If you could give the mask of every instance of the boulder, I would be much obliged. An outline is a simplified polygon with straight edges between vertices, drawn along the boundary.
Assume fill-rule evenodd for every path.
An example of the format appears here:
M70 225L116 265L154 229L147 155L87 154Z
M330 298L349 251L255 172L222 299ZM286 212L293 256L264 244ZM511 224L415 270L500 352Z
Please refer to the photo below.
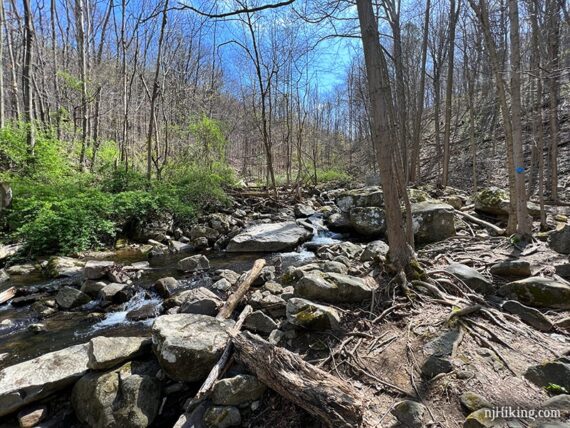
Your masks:
M65 286L60 290L56 296L56 301L59 306L64 309L71 309L76 307L81 306L91 301L91 297L79 290L68 286Z
M210 267L209 261L206 256L200 254L192 256L179 260L177 266L179 270L186 272L192 272L209 269Z
M127 320L136 322L153 318L159 315L161 311L161 306L154 303L148 303L136 309L129 311L126 315Z
M0 284L1 284L8 281L10 278L9 274L3 269L0 269Z
M550 398L542 404L541 408L558 409L564 411L566 413L570 413L570 395L566 394L561 394Z
M186 313L207 315L214 316L217 314L218 310L223 304L216 294L204 287L198 287L198 288L190 290L183 296L185 296L180 308L180 313Z
M504 260L506 261L499 262L490 267L490 273L494 275L506 277L527 277L531 276L531 270L530 263L526 261L522 260Z
M221 278L221 279L215 282L212 286L212 288L213 288L220 291L227 291L231 289L232 288L232 284L226 279L225 278Z
M312 271L303 274L295 286L295 295L303 298L312 299L333 303L342 303L359 302L371 299L373 291L378 287L373 281L347 275L327 272Z
M377 236L383 234L386 229L385 215L383 209L376 207L355 207L350 210L350 223L353 229L358 233L365 236Z
M158 413L161 395L159 382L152 374L152 365L142 363L130 362L117 369L102 373L98 372L90 373L82 377L75 385L72 391L71 400L75 413L79 420L91 427L102 428L108 427L145 428L151 425Z
M115 263L111 261L103 261L94 260L90 261L86 261L83 272L85 279L92 280L97 280L106 277L108 272L115 266Z
M348 231L352 230L352 227L348 213L333 213L327 217L326 222L327 225L330 230L341 232Z
M454 213L453 209L450 205L442 203L420 202L411 205L412 217L412 222L413 230L416 242L422 244L430 243L440 241L455 235Z
M0 371L0 417L16 411L30 403L40 400L54 393L71 385L88 370L88 344L81 344L46 354L31 360L8 367Z
M560 276L565 279L570 279L570 263L566 263L564 264L556 265L555 267L556 273Z
M254 376L246 374L240 374L233 377L219 380L214 386L211 397L212 402L216 405L233 406L237 406L260 399L267 387L263 384Z
M61 257L57 256L49 259L47 266L47 272L51 278L65 277L69 277L73 276L78 275L82 272L85 265L83 261L69 257Z
M508 216L510 209L510 199L507 191L494 187L490 187L477 192L473 198L475 210L482 213L498 216ZM529 215L535 218L540 218L540 207L536 204L528 201L527 206Z
M380 257L386 257L389 251L389 247L387 243L381 240L376 240L378 241L373 241L367 244L365 248L360 257L360 262L372 261L376 260Z
M170 252L173 253L188 253L194 251L194 246L188 243L183 242L174 240L170 241L169 240L168 247Z
M383 204L383 193L379 186L371 186L368 187L346 191L340 194L336 199L336 204L342 212L349 213L353 207L381 207Z
M494 419L492 414L491 409L485 408L477 410L468 415L463 425L463 428L481 428L500 427L505 426L500 419Z
M5 269L6 273L12 276L25 276L35 272L37 267L31 264L23 264L21 265L14 265L9 267Z
M89 358L88 367L94 370L106 370L126 361L150 352L151 348L151 339L143 337L109 337L99 336L93 338L89 341L88 354Z
M340 325L340 315L336 309L323 305L317 304L305 299L297 298L292 298L287 301L286 314L287 320L290 324L310 330L320 331L332 329L333 330L339 329Z
M563 254L570 254L570 224L566 224L566 225L552 233L549 238L549 244L552 249L557 252Z
M312 232L298 225L294 222L283 222L279 223L260 224L248 228L243 232L237 235L231 239L226 249L229 252L272 252L285 251L293 249L301 243L311 238Z
M401 401L394 405L391 412L403 427L412 428L420 428L425 426L424 421L426 410L427 410L425 406L418 402L409 400Z
M464 282L468 286L475 291L485 295L493 293L495 289L492 282L476 270L463 264L457 263L453 263L445 267L445 271L455 276Z
M560 281L548 278L538 277L530 277L528 278L512 282L506 284L499 289L499 294L519 301L527 305L534 307L538 307L562 309L570 309L570 286Z
M166 298L170 297L179 287L179 283L175 278L171 277L165 277L157 280L153 286L155 290L161 297Z
M226 320L222 321L209 316L196 314L174 314L160 316L154 322L152 329L153 346L154 352L164 372L172 379L184 382L194 382L205 378L220 356L229 338L227 330L233 326L233 321Z
M103 301L118 303L123 303L128 300L129 294L127 290L131 287L125 284L113 283L109 283L104 286L99 292L98 297Z
M24 246L20 244L11 244L7 245L0 245L0 261L2 261L7 259L15 255L21 250L25 247Z
M294 207L294 216L297 218L305 218L315 214L315 210L311 206L304 204L296 204Z
M261 311L257 310L247 316L244 322L243 328L251 331L255 333L264 334L268 334L278 327L274 320Z
M509 300L502 305L502 309L508 312L519 316L524 322L538 330L546 332L551 331L553 327L553 323L543 314L539 310L525 306L517 301Z
M87 280L85 280L82 285L81 287L81 291L93 298L97 298L99 296L99 292L107 285L107 283L103 281Z
M524 375L526 379L543 388L548 386L551 384L557 385L564 388L568 391L570 391L570 363L559 361L553 361L540 365L532 366L528 368Z
M227 428L241 425L241 415L238 408L231 406L214 406L208 408L204 414L203 421L207 428Z

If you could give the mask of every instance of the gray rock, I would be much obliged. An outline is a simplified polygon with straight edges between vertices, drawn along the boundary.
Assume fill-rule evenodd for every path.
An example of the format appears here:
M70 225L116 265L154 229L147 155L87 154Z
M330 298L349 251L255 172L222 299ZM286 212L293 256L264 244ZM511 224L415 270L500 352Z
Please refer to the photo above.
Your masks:
M330 230L341 232L346 231L352 230L352 227L348 213L333 213L326 218L326 223Z
M269 281L264 284L264 289L268 291L273 294L280 294L284 291L282 285L274 281Z
M213 316L217 314L218 310L224 303L218 298L218 296L206 288L201 287L187 291L184 300L182 303L180 309L180 313L186 313L208 315Z
M566 363L558 361L554 361L540 365L532 366L528 368L524 376L529 380L540 387L546 387L550 384L558 385L564 388L568 391L570 391L570 363Z
M80 421L91 427L101 428L108 427L145 428L151 424L157 416L160 403L160 383L152 376L145 373L147 370L145 366L132 363L128 363L117 369L102 373L98 372L90 373L82 377L75 385L72 392L71 401L76 415Z
M406 400L398 403L392 408L391 412L402 426L409 428L420 428L424 426L424 419L426 411L426 407L420 403L410 400Z
M160 312L160 307L152 303L148 303L136 309L131 310L127 313L126 318L130 321L140 321L156 317Z
M206 270L210 268L209 261L206 256L200 254L185 258L179 261L177 265L178 269L185 272L193 272L201 270Z
M460 402L465 408L471 412L473 412L483 408L490 408L494 406L490 403L487 399L481 395L471 391L467 391L460 396Z
M294 208L294 214L296 218L303 218L308 217L316 213L315 212L315 211L311 206L303 204L296 204Z
M27 408L19 412L17 416L20 428L32 428L38 426L48 415L48 410L47 406L43 405L36 405L30 408Z
M59 306L64 309L71 309L76 307L81 306L91 301L91 297L77 289L67 286L65 286L60 290L56 296L56 301Z
M207 428L227 428L241 425L241 415L239 411L236 407L226 406L214 406L207 409L203 417L203 421Z
M570 317L567 317L559 320L555 323L557 327L565 330L570 331Z
M1 284L8 281L10 279L10 275L4 269L0 269L0 284Z
M257 290L249 297L248 302L252 307L254 309L259 309L266 313L273 318L277 318L285 316L286 308L286 302L282 297L274 295L269 292L262 292L259 290Z
M171 214L166 212L160 212L154 214L152 217L140 220L136 224L133 231L132 238L136 241L144 243L150 240L154 240L160 242L165 241L168 233L172 228L173 224L173 218Z
M468 415L463 425L464 428L488 428L498 426L504 426L501 420L497 419L493 420L490 409L484 408L475 411Z
M389 251L389 247L387 243L381 240L376 240L378 241L373 241L367 244L365 248L360 257L360 262L372 261L376 260L380 257L386 257Z
M101 261L94 260L90 261L86 261L83 272L84 277L89 280L97 280L106 277L111 268L115 266L115 263L111 261Z
M417 243L430 243L440 241L455 235L454 213L453 209L450 205L441 203L421 202L413 204L411 208L412 212L412 223L415 239Z
M174 240L170 241L169 240L168 247L170 252L175 254L180 253L188 253L193 251L194 250L194 246L188 243L183 242Z
M226 279L225 278L221 278L221 279L215 282L212 286L214 289L222 291L227 291L231 289L232 288L232 284Z
M372 186L363 188L350 190L342 193L336 198L336 204L342 212L348 213L352 208L359 207L381 207L383 204L383 194L381 189L377 186Z
M553 323L544 315L539 310L528 307L514 300L507 300L502 306L503 310L519 316L523 321L536 329L540 331L549 332L553 327Z
M165 277L157 280L153 286L155 290L161 297L166 298L170 297L179 287L179 283L175 278L171 277Z
M24 246L20 244L10 244L8 245L0 245L0 261L2 261L14 256L15 255L24 248Z
M233 285L239 280L240 274L239 274L232 270L226 269L220 269L215 272L217 278L221 279L225 279L232 285Z
M531 275L531 270L530 263L526 261L520 260L507 260L494 264L490 269L491 274L499 276L508 277L527 277Z
M99 293L107 284L106 282L102 281L89 280L85 280L82 285L81 290L83 292L93 298L97 298L99 294Z
M566 412L570 412L570 395L566 394L560 394L562 395L557 395L549 399L542 404L543 409L544 408L557 409L562 410Z
M312 233L303 227L298 225L294 222L275 223L261 224L247 228L245 231L232 238L227 246L226 251L231 252L274 252L290 250L294 248L311 237Z
M63 257L57 256L52 258L48 261L47 268L47 272L51 278L66 277L71 277L80 274L83 270L85 263L83 261L69 257Z
M383 209L376 207L355 207L350 210L350 223L353 229L358 233L365 236L377 236L383 234L386 229L385 215Z
M556 265L555 267L556 273L560 276L565 279L570 279L570 263L564 263L566 264Z
M476 270L468 266L458 263L452 263L445 268L445 271L450 273L456 276L468 286L475 291L485 295L493 293L495 289L492 282Z
M494 187L489 187L478 192L473 199L475 207L475 210L487 214L508 217L510 209L510 202L508 193L504 190ZM540 218L540 206L531 202L527 202L528 214L535 218Z
M209 244L208 239L205 237L199 237L192 240L191 243L195 250L202 250L208 248Z
M263 384L254 376L246 374L240 374L233 377L219 380L214 386L211 397L212 401L215 405L233 406L237 406L260 399L267 387Z
M244 328L253 332L263 334L268 334L278 327L275 321L260 310L254 312L247 316L244 322Z
M151 348L151 339L143 337L109 337L100 336L92 338L89 342L88 353L89 358L88 367L94 370L104 370L109 369L119 364L150 352Z
M122 293L131 287L125 284L113 283L109 283L104 286L99 292L98 296L101 300L110 302L119 303L124 303L125 299L124 297L127 297L126 293Z
M287 320L290 324L310 330L321 331L330 329L335 330L340 328L340 315L336 309L323 305L317 304L305 299L297 298L292 298L287 301Z
M21 265L14 265L9 267L5 269L6 273L12 276L24 276L29 275L34 272L36 271L36 266L35 266L31 264L23 264Z
M499 294L519 301L527 305L534 307L539 307L563 309L570 309L570 286L560 281L548 278L536 277L532 277L508 283L499 289Z
M426 378L430 379L441 373L447 373L452 370L453 367L449 358L451 356L455 342L459 339L460 335L458 330L453 329L446 332L424 346L424 352L428 354L428 356L423 364L421 368L422 374Z
M192 228L190 232L190 238L193 240L199 238L206 238L209 242L213 242L219 238L220 232L215 229L203 225L199 225Z
M563 254L570 254L570 224L566 224L565 226L557 230L550 235L549 240L549 244L552 249L557 252Z
M152 328L153 348L162 369L171 379L184 382L192 382L200 380L206 377L211 369L220 357L229 337L227 330L233 326L233 321L226 320L222 321L205 315L189 314L160 315L155 321Z
M0 371L0 416L4 416L16 411L30 403L40 400L54 393L71 385L88 370L88 344L81 344L46 354L31 360L8 367Z
M371 281L366 281L361 278L340 274L315 271L304 273L295 286L295 295L303 298L319 300L332 303L353 302L358 302L371 299L373 291L378 286Z

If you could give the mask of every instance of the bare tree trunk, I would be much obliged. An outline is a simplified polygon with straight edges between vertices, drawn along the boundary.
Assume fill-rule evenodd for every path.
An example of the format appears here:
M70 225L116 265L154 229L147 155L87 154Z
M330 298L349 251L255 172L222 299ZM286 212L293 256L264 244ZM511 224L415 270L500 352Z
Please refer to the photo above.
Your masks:
M427 53L430 15L431 0L427 0L426 4L421 55L421 65L419 89L416 114L414 125L412 141L412 164L410 168L410 181L415 182L420 179L420 164L421 132L422 119L424 107L426 71Z
M527 204L527 197L525 183L525 169L523 153L522 140L521 107L521 91L520 64L521 60L518 0L509 0L510 32L511 54L511 103L513 156L515 171L516 200L517 220L517 232L519 236L526 238L531 235L531 223L530 225Z
M0 1L0 62L1 60L0 67L0 128L3 128L5 123L5 113L4 106L5 102L4 83L4 54L3 47L4 49L3 29L5 25L4 20L4 12L3 1Z
M460 0L457 4L457 11L455 0L451 0L450 7L451 14L449 26L450 25L448 44L448 62L445 105L445 113L443 151L443 160L441 181L441 185L445 188L448 184L449 171L450 153L451 121L453 86L453 81L455 50L455 40L456 26L460 11L461 4Z
M371 122L373 142L377 147L377 159L381 175L385 206L388 239L390 247L390 261L397 272L407 269L413 257L413 252L407 243L398 193L398 178L394 175L402 173L400 162L396 161L396 143L393 121L393 102L386 61L380 45L378 29L371 0L357 0L357 5L367 73L371 108ZM394 162L397 162L394 169Z
M81 142L81 147L79 165L81 170L85 169L87 145L88 141L88 105L87 82L87 60L86 56L87 46L85 27L84 7L83 0L76 0L75 5L75 12L77 39L77 48L79 52L79 61L81 85L81 125L82 129Z
M27 145L30 158L34 158L35 140L33 109L33 87L32 74L34 33L32 12L30 2L30 0L23 0L24 10L25 31L24 42L24 64L22 70L23 100L24 98L24 120L28 126L27 133Z

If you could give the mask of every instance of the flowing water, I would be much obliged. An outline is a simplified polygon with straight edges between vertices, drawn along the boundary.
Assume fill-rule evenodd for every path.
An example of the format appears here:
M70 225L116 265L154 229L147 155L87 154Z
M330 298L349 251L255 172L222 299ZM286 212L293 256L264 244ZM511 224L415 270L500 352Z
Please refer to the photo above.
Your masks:
M103 309L99 301L94 301L70 312L57 311L54 315L42 319L31 309L31 305L14 307L11 303L0 305L0 369L74 344L83 343L95 336L130 336L149 335L153 318L142 321L128 321L127 313L147 305L153 305L158 314L162 305L162 299L152 290L151 285L160 278L172 276L182 282L184 288L192 288L196 281L189 275L181 274L176 267L178 261L191 253L167 255L150 259L150 266L144 269L140 278L133 280L137 292L128 302ZM320 246L338 242L344 237L329 231L323 223L322 217L316 215L308 218L313 228L313 238L299 247L296 251L273 254L238 254L219 252L204 252L210 261L211 272L217 269L230 269L240 273L250 269L256 259L263 256L270 262L279 257L283 269L293 265L305 264L315 258L314 251ZM49 294L45 299L54 300L56 290L65 285L79 284L82 277L64 278L47 281L39 273L23 276L14 276L1 287L5 289L11 286L19 287L30 287ZM146 260L146 257L137 252L122 251L102 258L126 265ZM40 322L44 325L46 330L38 333L28 330L29 325Z

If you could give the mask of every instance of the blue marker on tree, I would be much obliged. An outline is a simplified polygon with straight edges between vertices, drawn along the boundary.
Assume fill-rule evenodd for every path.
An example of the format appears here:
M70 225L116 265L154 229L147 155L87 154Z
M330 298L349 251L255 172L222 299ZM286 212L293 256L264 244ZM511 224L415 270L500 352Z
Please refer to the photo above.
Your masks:
M515 171L519 174L521 174L525 172L525 168L520 166L518 167L517 167Z

